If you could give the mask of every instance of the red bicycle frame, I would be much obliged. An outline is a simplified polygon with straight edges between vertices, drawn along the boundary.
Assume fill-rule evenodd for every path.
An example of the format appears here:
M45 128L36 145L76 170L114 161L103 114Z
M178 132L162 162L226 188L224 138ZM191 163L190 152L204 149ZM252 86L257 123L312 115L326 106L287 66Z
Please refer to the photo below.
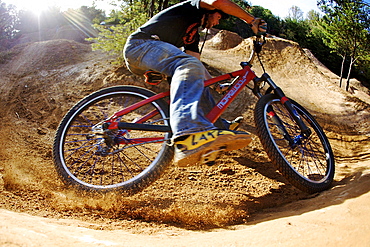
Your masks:
M221 81L237 78L222 98L206 116L213 124L217 120L236 97L247 84L256 77L255 73L251 69L249 63L242 63L243 69L216 77L205 81L204 87L207 87ZM132 111L157 100L162 99L170 95L169 90L155 95L147 99L143 100L117 112L104 122L108 124L108 130L123 129L127 131L132 130L144 130L148 131L171 132L170 126L160 125L141 124L159 113L157 109L138 119L131 123L124 123L119 121L120 117ZM138 144L148 142L159 142L164 141L164 137L154 137L152 138L145 138L123 139L120 144Z
M227 90L227 92L211 111L205 116L213 123L216 121L231 103L245 86L252 80L256 77L255 73L251 69L249 65L244 65L241 70L219 76L208 80L204 82L204 87L207 87L221 81L225 80L229 80L233 78L240 77L236 82L234 82L230 89ZM117 112L107 120L104 122L109 123L108 129L114 130L118 128L119 122L116 121L119 117L147 104L166 97L170 95L170 91L166 91L139 102L126 108L122 110ZM132 128L126 128L131 130L136 123L141 123L159 113L157 111L153 111L141 118L132 123Z
M234 82L232 86L212 110L208 113L206 117L213 123L217 120L226 109L236 97L245 86L252 80L256 77L255 73L250 68L249 64L245 64L241 70L226 74L205 81L205 87L209 86L217 82L224 80L229 80L233 78L240 77L236 82Z

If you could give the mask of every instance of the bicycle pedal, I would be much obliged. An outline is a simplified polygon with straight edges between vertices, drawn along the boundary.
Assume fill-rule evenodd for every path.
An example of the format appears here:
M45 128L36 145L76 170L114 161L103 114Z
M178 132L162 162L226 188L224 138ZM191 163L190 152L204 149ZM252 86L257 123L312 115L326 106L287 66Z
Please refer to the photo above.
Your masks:
M165 78L165 76L164 75L160 73L155 71L149 71L151 70L144 72L145 82L151 85L157 85L162 82Z
M222 149L218 150L212 150L202 155L200 159L200 163L203 164L213 164L213 163L224 150L225 149Z

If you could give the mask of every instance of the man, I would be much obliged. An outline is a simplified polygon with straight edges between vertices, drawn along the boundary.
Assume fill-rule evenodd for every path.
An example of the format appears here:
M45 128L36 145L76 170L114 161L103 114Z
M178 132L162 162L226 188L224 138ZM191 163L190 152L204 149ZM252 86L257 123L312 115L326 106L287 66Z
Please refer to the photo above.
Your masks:
M226 129L219 129L207 119L201 105L204 100L203 84L210 76L200 61L198 27L210 28L218 24L221 18L227 15L232 15L239 18L249 24L255 33L266 32L266 23L262 20L251 15L234 3L228 0L189 0L175 5L158 13L129 37L124 50L124 54L127 66L133 73L142 74L149 70L154 70L172 78L170 89L170 123L173 133L173 140L175 147L175 153L174 162L179 166L185 166L194 164L218 150L228 151L242 148L248 145L251 139L248 133Z

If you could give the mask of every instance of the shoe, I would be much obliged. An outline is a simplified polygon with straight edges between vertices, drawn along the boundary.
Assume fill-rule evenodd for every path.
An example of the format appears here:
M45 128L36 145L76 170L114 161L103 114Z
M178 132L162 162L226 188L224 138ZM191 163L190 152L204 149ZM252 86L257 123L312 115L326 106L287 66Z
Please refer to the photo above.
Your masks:
M237 130L239 127L244 118L241 116L238 117L232 121L228 123L230 124L229 126L229 130Z
M175 154L174 161L175 165L180 167L191 166L200 163L208 162L213 161L210 159L217 159L217 152L229 151L238 149L242 148L246 146L251 142L251 138L249 133L239 131L223 130L212 130L208 131L202 132L175 139Z

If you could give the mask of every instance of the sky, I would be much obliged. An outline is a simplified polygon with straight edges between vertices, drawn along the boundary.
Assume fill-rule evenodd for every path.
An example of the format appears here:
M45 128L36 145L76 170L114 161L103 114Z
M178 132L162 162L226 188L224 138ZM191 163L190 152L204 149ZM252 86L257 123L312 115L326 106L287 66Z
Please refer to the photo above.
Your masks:
M294 1L290 0L250 0L247 2L250 2L254 7L254 5L258 5L262 7L271 11L273 15L278 16L281 18L284 18L288 16L289 10L292 6L296 6L300 8L304 13L304 17L306 17L307 13L311 10L316 10L314 11L319 12L319 10L317 6L317 1L315 0L298 0Z
M297 1L289 0L246 0L253 5L258 5L270 10L274 15L279 17L284 18L288 16L289 10L293 5L299 7L304 13L304 18L311 9L320 12L316 5L317 0L295 0ZM45 10L48 6L52 5L61 7L62 10L66 10L69 8L78 8L82 6L92 6L94 0L3 0L4 3L16 5L18 9L27 9L32 11L38 13L43 10ZM96 3L97 8L101 9L108 10L112 8L109 4L110 0L97 0ZM364 1L370 4L370 0L366 0ZM108 12L105 14L109 14L109 10Z

